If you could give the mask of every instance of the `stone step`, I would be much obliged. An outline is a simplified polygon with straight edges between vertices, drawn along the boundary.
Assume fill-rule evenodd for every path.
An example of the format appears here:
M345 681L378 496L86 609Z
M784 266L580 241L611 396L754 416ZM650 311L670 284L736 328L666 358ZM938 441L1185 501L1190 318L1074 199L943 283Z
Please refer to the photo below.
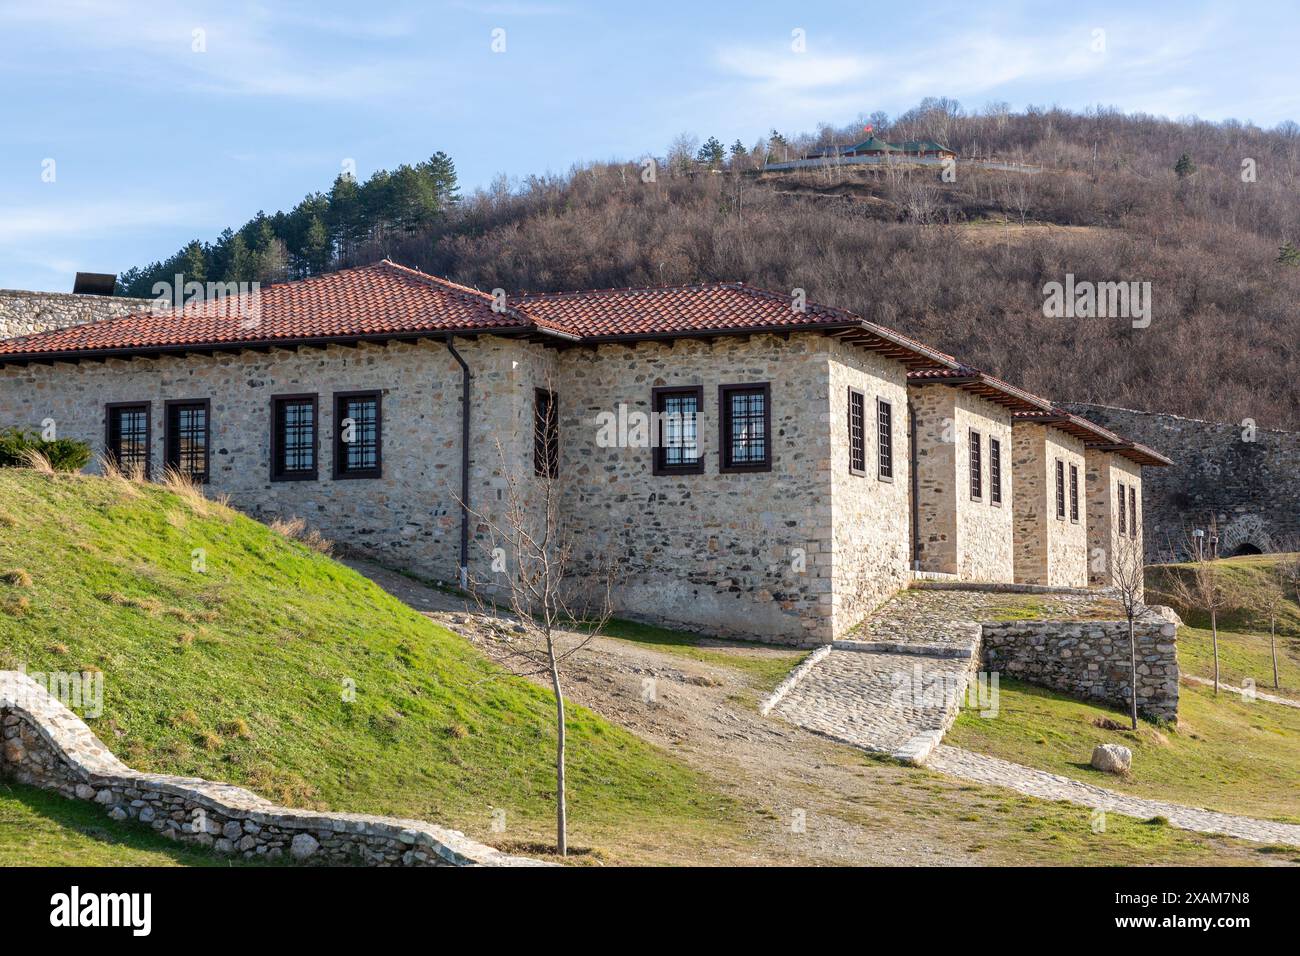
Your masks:
M838 640L830 645L833 649L866 653L889 654L898 654L948 659L958 659L969 660L975 658L976 646L960 646L919 642L901 643L878 641Z

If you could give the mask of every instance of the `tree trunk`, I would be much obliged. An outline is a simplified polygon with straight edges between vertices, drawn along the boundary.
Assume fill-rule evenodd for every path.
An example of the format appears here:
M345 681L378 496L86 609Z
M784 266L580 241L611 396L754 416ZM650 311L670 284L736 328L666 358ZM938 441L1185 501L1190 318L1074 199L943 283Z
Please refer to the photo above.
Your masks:
M1271 617L1271 626L1270 643L1272 660L1274 683L1275 689L1279 688L1279 680L1276 650L1276 616Z
M557 785L556 818L557 832L557 852L562 857L567 856L567 809L566 786L566 742L565 709L559 671L553 647L550 654L550 666L553 691L556 703L557 723L556 773Z
M1134 620L1131 612L1128 618L1130 645L1131 677L1131 695L1130 712L1132 729L1136 731L1138 727L1137 689L1136 654L1136 644Z
M1214 696L1218 697L1220 680L1219 650L1217 634L1217 613L1211 609L1212 636L1214 660Z

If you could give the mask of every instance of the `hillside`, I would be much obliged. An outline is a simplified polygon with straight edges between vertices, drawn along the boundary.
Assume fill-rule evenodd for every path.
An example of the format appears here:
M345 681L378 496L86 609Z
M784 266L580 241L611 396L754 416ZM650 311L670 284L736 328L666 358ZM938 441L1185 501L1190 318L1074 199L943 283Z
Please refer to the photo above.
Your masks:
M289 805L412 816L454 826L485 840L544 840L552 824L552 706L545 691L496 669L464 640L428 621L354 571L227 508L157 487L85 476L44 477L26 470L0 469L0 668L37 672L102 670L104 677L104 715L87 723L119 757L138 769L234 782ZM571 842L578 847L600 846L612 861L644 861L654 848L735 831L734 808L684 765L581 707L572 707L569 725ZM506 810L506 834L489 832L493 809ZM191 571L193 550L205 549L207 573ZM347 680L355 683L355 702L343 700Z
M967 158L995 158L1042 165L1044 173L1029 175L959 165L956 182L944 183L935 168L763 171L765 157L797 156L812 146L856 142L862 130L858 124L810 136L772 137L712 169L691 160L685 136L660 159L655 182L642 181L642 162L584 164L563 175L535 176L459 198L447 156L310 195L290 213L260 215L208 247L197 242L164 261L123 275L122 284L147 294L152 280L179 272L270 281L387 256L479 288L542 291L738 280L777 290L801 288L814 300L849 309L922 339L1037 392L1062 400L1097 402L1226 421L1250 418L1263 427L1300 428L1299 256L1279 262L1280 246L1300 243L1300 127L1286 123L1269 132L1241 122L1175 121L1102 109L1083 113L1052 109L963 111L951 101L932 101L893 119L873 117L878 133L888 139L937 139ZM1136 330L1127 319L1056 319L1042 316L1044 283L1063 282L1068 273L1080 281L1151 282L1151 323ZM1179 176L1173 169L1184 153L1193 164Z

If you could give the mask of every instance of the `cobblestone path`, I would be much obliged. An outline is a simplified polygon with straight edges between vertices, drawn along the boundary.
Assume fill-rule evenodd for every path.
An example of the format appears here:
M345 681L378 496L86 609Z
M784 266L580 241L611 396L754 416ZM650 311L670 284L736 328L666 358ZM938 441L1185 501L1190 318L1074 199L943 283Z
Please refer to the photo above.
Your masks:
M836 643L770 706L772 713L814 732L874 752L884 753L960 779L1007 788L1038 799L1061 801L1141 819L1162 817L1178 828L1272 844L1300 846L1300 825L1274 822L1133 796L940 743L963 703L979 706L978 682L967 694L968 682L978 662L979 621L1031 615L1045 619L1115 619L1122 612L1106 596L1072 594L1010 595L1000 592L913 588L889 601L843 641Z
M1198 832L1231 836L1263 843L1300 846L1300 825L1275 822L1132 796L993 757L941 744L933 750L926 765L930 769L974 782L1008 788L1029 796L1047 800L1056 800L1142 819L1164 816L1173 826Z

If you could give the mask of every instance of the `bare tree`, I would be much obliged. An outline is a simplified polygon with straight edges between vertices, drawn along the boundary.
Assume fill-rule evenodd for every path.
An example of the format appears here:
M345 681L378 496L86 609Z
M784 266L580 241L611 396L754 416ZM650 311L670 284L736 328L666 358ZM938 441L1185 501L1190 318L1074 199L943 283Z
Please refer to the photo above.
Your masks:
M1278 568L1265 582L1259 598L1260 607L1268 615L1270 622L1270 648L1271 652L1274 688L1280 687L1276 646L1276 634L1277 618L1286 597L1285 585L1286 579Z
M1120 536L1115 543L1111 563L1111 583L1118 593L1127 620L1130 649L1130 714L1132 730L1138 727L1136 644L1135 627L1136 616L1144 610L1144 581L1145 567L1141 539L1136 536Z
M468 575L468 589L483 614L492 620L486 632L489 656L518 677L546 676L555 700L556 845L559 856L568 856L566 775L567 741L563 672L565 664L598 637L611 616L615 563L594 553L579 556L572 532L560 514L558 411L553 389L540 390L532 438L532 473L512 462L499 436L496 443L505 487L500 511L467 508L486 531L485 549L491 571L485 576Z
M1292 596L1298 605L1300 602L1300 538L1288 539L1284 546L1285 551L1279 555L1275 568L1275 573L1280 586Z
M1169 572L1167 582L1174 600L1188 608L1204 611L1210 617L1214 660L1214 695L1218 695L1220 683L1220 665L1217 623L1219 612L1234 605L1235 599L1230 585L1217 559L1209 549L1199 545L1195 539L1190 539L1185 547L1190 557L1185 566L1185 573Z

